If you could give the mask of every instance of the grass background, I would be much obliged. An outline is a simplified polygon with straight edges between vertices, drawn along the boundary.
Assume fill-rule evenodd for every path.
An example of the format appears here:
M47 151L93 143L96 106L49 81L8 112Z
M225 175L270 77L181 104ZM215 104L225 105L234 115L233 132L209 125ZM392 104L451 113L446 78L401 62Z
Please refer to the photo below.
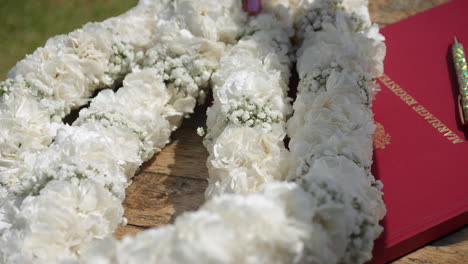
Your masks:
M68 33L88 22L102 21L107 18L118 15L124 12L137 4L138 0L0 0L0 81L5 79L9 70L20 60L24 58L26 54L32 53L35 49L44 45L48 38L60 34Z

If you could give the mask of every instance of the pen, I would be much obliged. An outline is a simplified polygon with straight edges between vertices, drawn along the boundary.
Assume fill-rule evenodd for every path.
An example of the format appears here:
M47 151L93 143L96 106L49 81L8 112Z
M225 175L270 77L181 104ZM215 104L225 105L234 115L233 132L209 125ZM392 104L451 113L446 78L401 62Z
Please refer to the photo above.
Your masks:
M452 54L458 79L459 89L458 105L460 117L462 124L464 125L468 124L468 69L466 60L463 46L459 43L456 37L454 37L454 43L452 47Z

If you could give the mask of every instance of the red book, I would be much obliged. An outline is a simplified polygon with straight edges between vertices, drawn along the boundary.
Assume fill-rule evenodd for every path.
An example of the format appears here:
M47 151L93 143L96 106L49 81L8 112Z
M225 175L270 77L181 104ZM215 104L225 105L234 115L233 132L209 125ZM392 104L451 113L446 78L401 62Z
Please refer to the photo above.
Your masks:
M387 55L385 62L385 75L379 79L381 90L377 95L373 108L378 126L374 141L375 145L373 173L384 183L384 199L388 211L386 216L381 223L385 229L375 245L373 263L385 263L409 252L468 223L468 127L461 126L456 99L458 95L458 85L451 55L451 48L455 35L468 53L468 0L455 0L386 27L382 29L382 34L386 37Z

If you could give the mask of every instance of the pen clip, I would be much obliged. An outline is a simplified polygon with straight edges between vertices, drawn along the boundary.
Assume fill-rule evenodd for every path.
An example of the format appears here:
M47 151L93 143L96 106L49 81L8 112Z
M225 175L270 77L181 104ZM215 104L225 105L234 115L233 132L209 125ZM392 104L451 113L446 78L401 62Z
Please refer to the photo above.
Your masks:
M458 104L458 108L461 122L462 125L466 125L468 124L466 118L465 118L462 106L462 102L461 95L458 95L458 101L457 99Z

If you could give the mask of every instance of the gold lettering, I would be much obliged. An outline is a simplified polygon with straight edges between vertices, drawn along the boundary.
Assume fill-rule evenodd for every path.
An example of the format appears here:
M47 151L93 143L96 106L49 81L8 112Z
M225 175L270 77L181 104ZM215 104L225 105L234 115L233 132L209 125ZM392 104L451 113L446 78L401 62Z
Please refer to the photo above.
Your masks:
M413 107L413 111L414 110L417 112L421 110L425 109L424 106L420 105L416 105L418 106Z
M465 142L465 141L459 138L455 139L451 142L454 144L462 143Z
M431 115L431 114L428 110L424 109L420 111L419 110L418 114L423 117L425 117L429 115Z
M438 128L438 131L441 133L445 133L447 131L451 131L444 125L442 125L442 126Z
M418 103L414 98L411 97L405 101L407 104L411 106L412 105Z
M443 125L440 120L434 120L437 122L432 123L432 126L435 128L437 128Z
M403 97L407 95L407 93L403 90L400 88L395 90L394 89L394 93L398 96L400 96L404 101Z
M379 79L387 86L388 86L388 82L391 80L390 77L384 74L385 75L382 75Z
M392 82L391 84L390 82L390 88L389 86L390 90L392 90L395 94L395 91L399 89L400 88L398 84Z
M431 114L429 112L429 115L425 116L425 118L423 119L430 120L437 120L437 118Z
M466 142L457 135L452 131L435 116L428 111L423 105L419 104L417 100L406 92L405 90L396 83L387 75L383 74L379 79L384 85L409 106L416 105L411 108L418 114L423 117L425 121L433 127L446 138L455 144Z
M450 130L448 132L443 135L446 137L457 136Z
M384 74L383 74L379 77L377 78L382 82L384 82L387 78L388 77Z
M406 95L401 96L401 99L404 101L406 101L410 98L412 97L406 93L404 94Z

